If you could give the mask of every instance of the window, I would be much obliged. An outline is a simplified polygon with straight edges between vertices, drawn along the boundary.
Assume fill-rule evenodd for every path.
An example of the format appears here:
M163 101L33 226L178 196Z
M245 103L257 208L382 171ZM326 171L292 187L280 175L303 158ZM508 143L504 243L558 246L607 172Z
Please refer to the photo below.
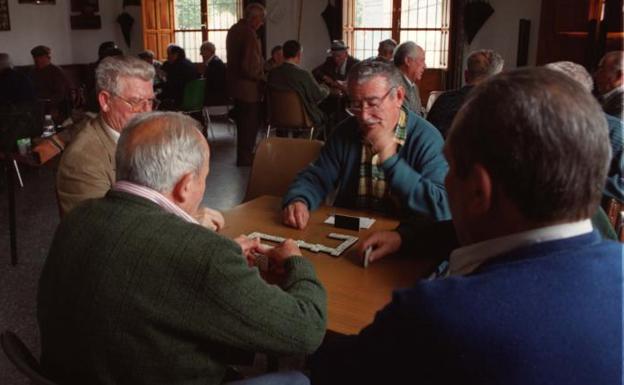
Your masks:
M175 25L174 34L175 43L184 48L188 59L194 62L202 62L199 49L203 41L210 40L216 47L216 53L222 60L226 60L225 40L228 29L239 20L242 14L242 0L174 0Z
M352 50L352 54L359 59L363 59L376 56L378 44L381 40L392 38L399 42L412 40L425 49L426 53L426 63L428 68L447 68L448 60L450 0L344 0L345 23L343 27L344 38Z

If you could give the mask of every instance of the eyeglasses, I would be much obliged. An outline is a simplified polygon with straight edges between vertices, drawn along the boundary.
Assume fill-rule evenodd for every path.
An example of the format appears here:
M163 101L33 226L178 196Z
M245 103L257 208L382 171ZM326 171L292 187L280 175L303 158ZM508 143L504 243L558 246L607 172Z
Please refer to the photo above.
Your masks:
M156 110L160 104L160 100L153 98L140 99L128 100L116 94L112 95L123 101L131 107L132 112L141 112L145 111L148 106L150 106L152 110Z
M396 87L391 87L383 96L379 97L375 97L365 100L361 102L350 102L347 108L345 109L347 113L353 116L360 114L367 109L371 112L377 112L390 94Z

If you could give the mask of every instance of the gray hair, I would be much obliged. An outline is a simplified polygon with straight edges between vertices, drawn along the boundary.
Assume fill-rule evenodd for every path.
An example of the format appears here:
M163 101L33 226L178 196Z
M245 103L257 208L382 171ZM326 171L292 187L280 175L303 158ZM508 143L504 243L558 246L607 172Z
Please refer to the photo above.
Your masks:
M136 115L128 124L122 132L118 142L115 156L116 162L116 180L125 180L142 185L163 193L172 191L175 185L184 174L192 172L198 175L209 154L204 149L199 124L196 120L181 113L169 112L152 112ZM135 139L137 129L147 124L154 124L154 127L150 127L151 135L140 142Z
M610 64L608 68L608 72L615 72L623 70L624 60L624 51L611 51L606 53L601 60L600 63L605 63L609 62Z
M153 81L155 74L154 66L136 57L130 56L115 56L109 57L102 60L96 69L96 86L97 92L106 91L118 95L121 91L121 83L120 78L125 77L134 78L138 78L144 81Z
M492 177L494 193L509 198L526 219L539 223L580 220L592 217L601 199L611 155L607 125L604 113L594 97L567 75L543 68L525 68L497 75L477 85L455 118L447 142L448 150L458 178L465 178L476 163L482 165Z
M499 73L502 71L504 64L504 60L501 55L492 50L486 49L473 51L468 57L466 63L468 75L470 82L479 81Z
M251 3L246 6L246 7L244 11L244 19L246 20L250 20L255 17L260 17L264 18L266 14L266 12L265 7L258 3Z
M213 43L209 41L206 41L202 43L200 47L200 53L202 53L208 50L209 51L214 53L216 52L216 48L214 44Z
M348 84L362 84L367 82L376 77L381 77L385 79L390 87L391 89L403 85L400 71L391 63L389 63L372 59L368 59L358 63L352 67L347 76L347 80Z
M587 91L591 93L593 89L593 78L585 68L581 65L573 62L567 61L560 61L546 64L545 67L550 69L556 71L560 72L568 76L576 81L584 87Z
M385 39L387 40L380 41L378 48L378 53L383 55L388 54L392 54L396 47L397 47L397 43L395 40L391 39Z
M397 46L394 53L394 62L395 66L399 67L405 64L405 60L409 57L415 59L420 57L424 57L424 49L412 41L406 41Z

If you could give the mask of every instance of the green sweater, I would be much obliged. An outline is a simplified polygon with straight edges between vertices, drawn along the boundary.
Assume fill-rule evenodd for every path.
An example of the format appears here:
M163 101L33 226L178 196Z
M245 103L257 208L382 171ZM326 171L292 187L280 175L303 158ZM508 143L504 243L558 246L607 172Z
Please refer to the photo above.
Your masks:
M110 192L104 198L87 202L71 212L58 227L39 282L38 315L42 345L41 365L45 373L61 384L217 384L221 382L227 365L243 354L262 352L281 354L312 353L319 345L324 335L326 323L326 295L309 262L302 257L293 257L286 262L283 289L263 282L256 268L249 268L236 243L204 228L184 221L142 198L119 192Z

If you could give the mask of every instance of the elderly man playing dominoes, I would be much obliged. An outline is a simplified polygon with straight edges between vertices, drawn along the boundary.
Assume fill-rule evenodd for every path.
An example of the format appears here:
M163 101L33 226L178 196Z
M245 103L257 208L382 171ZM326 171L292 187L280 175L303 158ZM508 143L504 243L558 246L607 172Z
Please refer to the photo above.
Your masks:
M610 159L610 146L606 121L599 105L590 93L566 75L542 68L531 68L498 75L477 86L453 123L444 151L451 167L445 180L454 223L460 246L451 255L448 269L439 273L437 279L419 281L412 287L395 291L392 299L358 335L335 337L317 351L311 365L313 384L488 384L530 385L545 384L621 384L623 361L622 290L623 278L622 243L603 241L589 220L599 205Z
M57 230L39 282L38 315L42 345L41 367L48 377L62 384L224 384L226 367L255 352L282 354L305 354L315 351L325 334L326 318L326 296L310 261L302 257L297 245L291 239L272 249L263 249L258 241L241 237L235 242L199 225L193 218L203 197L209 168L209 147L195 120L183 115L169 112L140 116L132 120L122 133L116 151L117 181L105 197L87 202L77 207L63 219ZM264 282L255 268L249 267L245 257L257 252L265 254L279 270L281 288ZM244 384L307 384L307 378L299 372L285 372L245 380Z
M337 189L335 205L346 208L371 209L390 215L413 213L439 220L450 218L444 181L448 166L442 154L443 140L439 133L433 126L413 112L402 108L405 93L399 71L390 63L368 60L358 64L351 70L347 79L350 102L347 110L352 116L337 126L334 133L325 144L318 158L312 164L297 175L283 199L283 220L286 225L301 229L306 227L311 211L316 209L330 193Z

